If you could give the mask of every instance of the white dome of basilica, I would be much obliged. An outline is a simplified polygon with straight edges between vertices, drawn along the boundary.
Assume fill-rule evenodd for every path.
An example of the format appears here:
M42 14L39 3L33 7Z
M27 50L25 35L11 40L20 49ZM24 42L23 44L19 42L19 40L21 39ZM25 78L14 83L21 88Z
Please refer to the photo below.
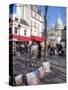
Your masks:
M59 16L56 22L55 27L56 30L60 30L64 29L64 25L60 17L61 16Z

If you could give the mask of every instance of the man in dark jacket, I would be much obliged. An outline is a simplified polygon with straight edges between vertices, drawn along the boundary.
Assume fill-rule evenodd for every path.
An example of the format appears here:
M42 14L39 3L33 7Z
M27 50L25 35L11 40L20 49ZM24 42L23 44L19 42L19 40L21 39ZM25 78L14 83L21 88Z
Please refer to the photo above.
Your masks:
M42 50L40 43L38 45L38 54L37 58L39 58L40 60L41 56L41 48Z

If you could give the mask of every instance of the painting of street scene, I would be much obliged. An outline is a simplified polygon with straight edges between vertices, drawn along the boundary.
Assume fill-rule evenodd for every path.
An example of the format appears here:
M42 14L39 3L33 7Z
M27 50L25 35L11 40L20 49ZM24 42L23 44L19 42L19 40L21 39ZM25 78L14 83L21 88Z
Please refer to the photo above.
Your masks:
M66 7L51 6L41 5L37 5L19 4L10 4L9 7L9 84L13 86L19 86L36 85L42 85L53 84L66 83L66 32L67 28L66 23Z

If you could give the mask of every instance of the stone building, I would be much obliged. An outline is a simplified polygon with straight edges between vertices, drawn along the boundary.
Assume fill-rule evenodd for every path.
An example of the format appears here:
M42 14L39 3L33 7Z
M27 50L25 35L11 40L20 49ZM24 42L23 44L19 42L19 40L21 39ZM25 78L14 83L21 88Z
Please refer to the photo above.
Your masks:
M41 13L38 8L37 5L29 5L15 4L11 4L9 7L9 12L10 10L9 15L9 40L15 42L13 43L18 44L19 41L21 44L26 43L30 44L35 41L37 43L41 43L41 45L44 40L43 36L44 26L44 17L42 17Z
M60 14L59 17L58 17L56 22L54 26L48 31L48 43L51 43L51 45L56 46L57 43L61 43L62 33L63 28L64 30L64 25L60 17Z

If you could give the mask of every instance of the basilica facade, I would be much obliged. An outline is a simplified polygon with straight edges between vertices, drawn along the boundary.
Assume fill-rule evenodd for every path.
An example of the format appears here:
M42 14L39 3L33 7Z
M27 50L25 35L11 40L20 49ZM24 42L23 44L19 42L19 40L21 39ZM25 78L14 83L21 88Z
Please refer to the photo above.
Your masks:
M61 42L62 36L62 32L64 28L64 24L61 19L60 14L56 21L55 25L49 30L48 31L48 40L47 41L49 45L49 43L55 47L57 43L58 44L65 44Z

